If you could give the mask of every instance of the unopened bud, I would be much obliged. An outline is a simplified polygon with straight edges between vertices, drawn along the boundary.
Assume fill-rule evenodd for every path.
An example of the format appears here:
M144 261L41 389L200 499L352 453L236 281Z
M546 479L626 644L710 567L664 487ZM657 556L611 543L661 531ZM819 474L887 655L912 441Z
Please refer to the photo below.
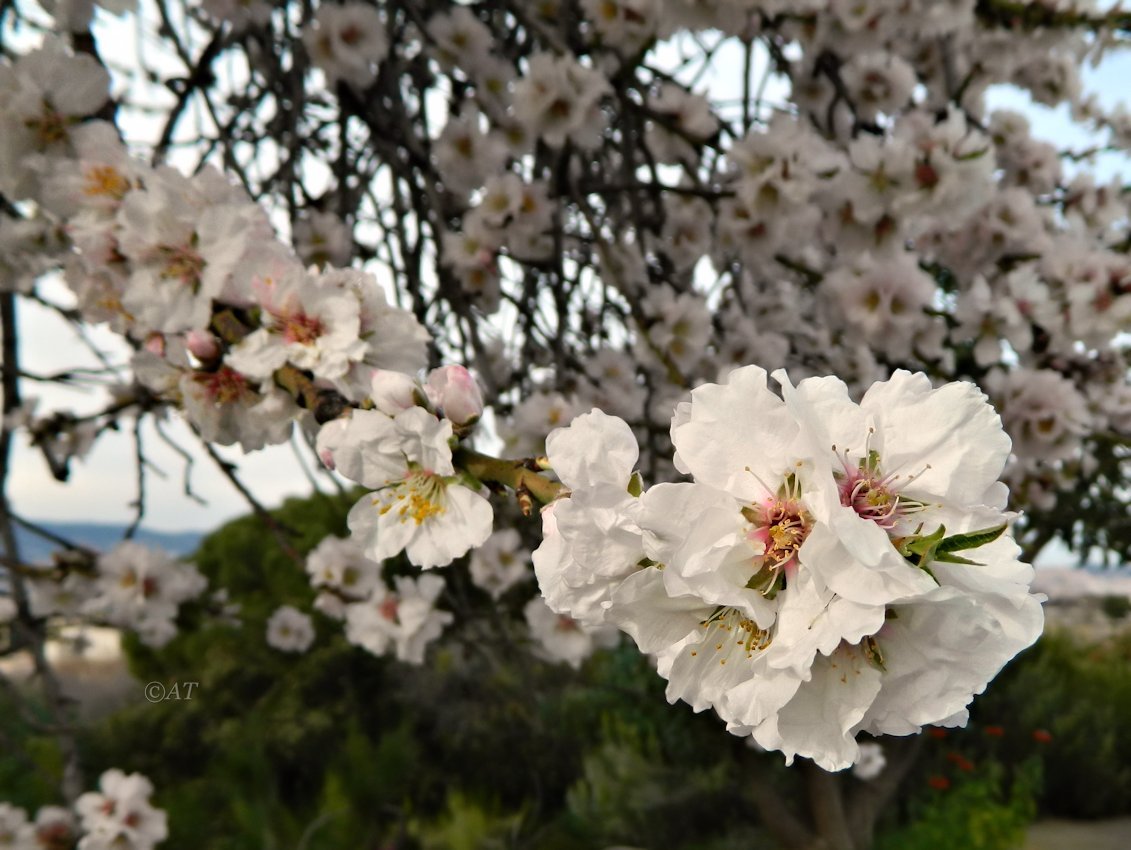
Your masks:
M476 421L482 415L484 404L480 389L475 379L465 367L456 365L437 368L429 374L425 389L431 402L443 415L455 425L464 425Z
M191 354L202 362L210 362L216 360L221 355L221 349L219 339L209 331L198 329L193 329L186 334L185 339L186 346Z

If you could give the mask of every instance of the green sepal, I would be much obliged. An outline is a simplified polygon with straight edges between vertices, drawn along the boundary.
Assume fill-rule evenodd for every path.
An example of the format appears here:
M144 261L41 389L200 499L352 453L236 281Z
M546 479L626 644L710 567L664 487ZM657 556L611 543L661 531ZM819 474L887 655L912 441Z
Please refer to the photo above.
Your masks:
M639 472L634 472L630 478L627 487L627 492L634 497L640 497L643 491L643 479Z
M921 535L902 538L897 544L898 551L907 559L917 566L923 567L934 559L935 553L939 545L943 542L945 534L945 526L940 525L936 531L929 535Z
M773 600L782 588L783 571L763 567L748 580L744 587L757 591L766 599Z

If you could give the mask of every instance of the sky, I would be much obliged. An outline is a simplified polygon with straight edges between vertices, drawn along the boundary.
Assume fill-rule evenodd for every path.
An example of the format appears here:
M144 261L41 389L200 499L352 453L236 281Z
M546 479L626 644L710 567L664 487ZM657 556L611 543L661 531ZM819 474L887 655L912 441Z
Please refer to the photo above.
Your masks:
M53 481L41 456L21 437L15 453L9 490L15 512L33 520L100 522L128 524L135 518L137 489L131 423L126 423L122 433L105 432L85 458L74 463L69 483ZM170 531L209 530L248 511L246 503L196 446L196 439L177 414L171 414L165 429L180 446L193 452L192 488L207 504L196 503L184 496L185 460L165 445L150 426L143 431L144 452L151 467L147 470L145 528ZM40 375L95 362L71 327L51 311L25 299L21 299L21 361L24 368ZM237 449L220 449L224 456L238 464L240 475L261 502L272 507L287 497L310 493L310 479L298 466L295 446L286 445L244 455ZM998 89L990 92L989 105L1020 110L1029 115L1035 135L1062 146L1083 148L1094 141L1071 123L1064 108L1053 110L1030 103L1028 96L1015 90ZM1095 91L1108 109L1121 100L1131 73L1131 54L1111 54L1098 69L1084 68L1085 89ZM47 384L25 381L25 397L40 396L40 411L62 408L81 413L99 407L98 393L78 393ZM741 74L727 74L727 66L742 67L737 48L732 56L722 56L718 70L704 79L721 98L739 95ZM128 348L105 328L88 329L90 339L117 362L128 360ZM1119 172L1128 177L1128 163L1122 157L1106 157L1095 170L1101 180ZM48 283L42 291L49 300L69 305L69 292L60 282ZM127 22L111 22L115 41L131 38L136 29ZM304 448L299 451L308 470L318 470L315 458ZM1065 552L1053 552L1051 561L1062 564L1070 560ZM324 472L315 471L324 490L332 487ZM152 65L157 58L151 49L146 54ZM782 95L770 88L770 98Z

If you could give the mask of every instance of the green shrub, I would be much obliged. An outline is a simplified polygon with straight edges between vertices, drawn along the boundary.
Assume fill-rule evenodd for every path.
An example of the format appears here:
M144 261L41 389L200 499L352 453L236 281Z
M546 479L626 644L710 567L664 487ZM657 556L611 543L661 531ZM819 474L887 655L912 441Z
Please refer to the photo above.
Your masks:
M1014 775L1011 782L1007 782L1005 769L998 762L987 762L967 775L950 779L942 775L950 784L948 788L937 787L920 794L910 805L911 823L880 834L874 850L1014 850L1022 845L1026 828L1036 816L1036 796L1040 787L1040 762L1034 759L1022 766Z
M1112 620L1120 620L1126 617L1131 611L1131 598L1125 595L1107 595L1101 598L1101 607L1104 613Z
M999 739L971 734L973 759L992 753L1007 763L1020 763L1036 753L1043 760L1045 778L1039 800L1042 814L1074 818L1113 817L1131 815L1131 669L1131 633L1099 645L1087 645L1065 632L1050 632L1003 673L975 703L972 732L991 724L1001 726L1006 734ZM1034 739L1034 732L1048 741L1044 743Z

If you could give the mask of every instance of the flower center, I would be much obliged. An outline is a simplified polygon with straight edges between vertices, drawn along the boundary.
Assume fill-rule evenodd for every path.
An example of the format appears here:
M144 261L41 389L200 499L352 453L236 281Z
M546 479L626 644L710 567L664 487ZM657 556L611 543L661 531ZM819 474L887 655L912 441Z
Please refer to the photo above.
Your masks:
M873 522L886 530L892 530L908 515L924 510L927 506L923 502L905 497L898 492L898 487L912 482L917 476L910 476L898 486L899 475L886 475L882 472L878 451L868 450L866 456L853 466L846 458L842 461L844 470L836 474L841 504L851 508L862 518Z
M399 522L404 523L412 519L418 526L428 519L445 513L444 496L446 485L442 477L431 471L418 469L409 471L404 481L377 494L372 503L380 505L379 512L382 516L394 510Z
M705 630L700 646L723 656L718 663L725 665L729 654L730 644L743 647L747 658L769 647L773 639L772 632L768 629L762 629L751 619L738 609L731 607L719 607L705 620L699 623ZM699 654L699 650L692 650L690 654L693 658Z
M394 596L388 596L379 603L379 608L378 608L380 615L390 622L396 623L398 618L398 599Z
M252 393L243 375L227 366L223 366L214 372L199 372L194 375L194 379L204 387L207 397L216 404L229 404L245 400Z
M323 334L325 329L321 319L300 312L278 317L282 323L280 329L285 341L290 344L312 345Z
M45 102L43 111L39 116L26 120L25 126L35 134L42 149L66 141L69 137L69 125L72 121L58 112Z
M753 559L755 571L746 586L771 599L785 586L787 570L795 566L797 554L812 528L812 521L800 500L799 484L795 475L790 473L776 494L743 509L742 514L751 525L746 535L748 540L761 547L762 552Z
M130 186L129 182L117 168L109 165L96 165L85 170L84 178L83 194L89 197L105 196L120 200L128 193Z
M187 285L191 285L195 289L200 283L201 274L205 264L203 258L191 248L180 246L161 246L158 250L164 262L162 278L177 280Z

